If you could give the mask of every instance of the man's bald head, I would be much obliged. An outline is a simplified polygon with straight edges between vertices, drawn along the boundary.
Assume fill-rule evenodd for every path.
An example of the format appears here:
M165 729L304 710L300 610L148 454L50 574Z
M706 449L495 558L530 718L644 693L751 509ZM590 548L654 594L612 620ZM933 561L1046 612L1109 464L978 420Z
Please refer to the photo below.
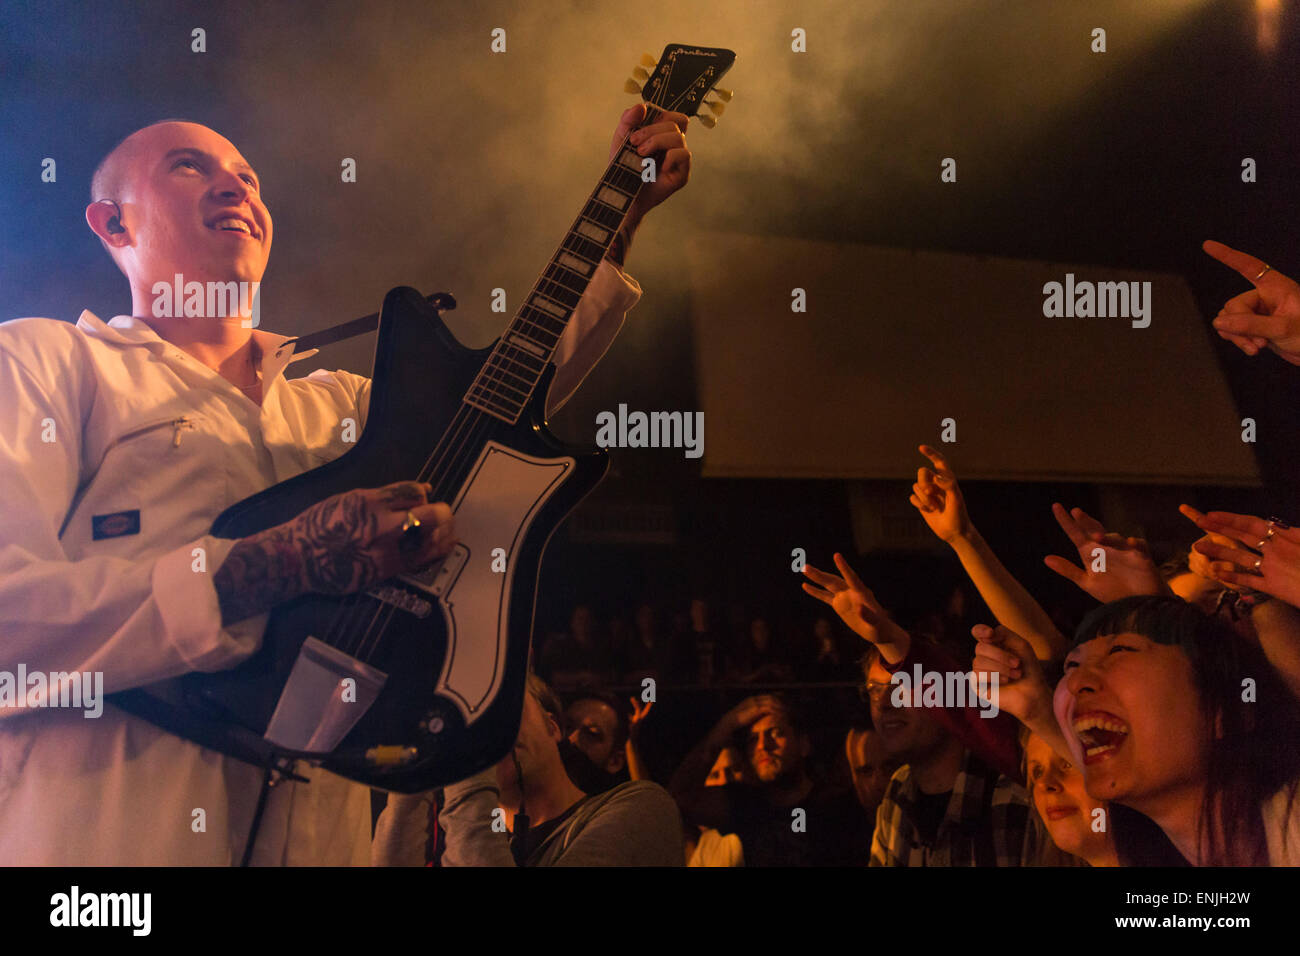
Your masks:
M87 223L132 285L133 315L166 318L154 314L159 283L171 283L179 274L185 282L261 282L272 241L272 218L261 197L259 177L235 145L209 127L179 118L156 122L131 133L103 158L91 178L91 201L85 212Z
M100 162L92 174L89 197L92 202L107 199L117 201L127 184L132 167L132 162L147 131L166 124L179 124L202 125L186 119L170 118L155 122L132 133L119 142Z

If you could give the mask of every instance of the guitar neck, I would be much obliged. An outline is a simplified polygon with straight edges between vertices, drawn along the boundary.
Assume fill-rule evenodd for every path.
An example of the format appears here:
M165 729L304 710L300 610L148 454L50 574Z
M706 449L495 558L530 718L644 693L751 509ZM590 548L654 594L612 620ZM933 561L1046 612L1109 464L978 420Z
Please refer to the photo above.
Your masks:
M625 138L570 229L463 398L463 403L513 425L527 406L580 299L600 263L611 246L629 208L646 182L642 178L642 158ZM649 104L642 126L653 123L662 111Z

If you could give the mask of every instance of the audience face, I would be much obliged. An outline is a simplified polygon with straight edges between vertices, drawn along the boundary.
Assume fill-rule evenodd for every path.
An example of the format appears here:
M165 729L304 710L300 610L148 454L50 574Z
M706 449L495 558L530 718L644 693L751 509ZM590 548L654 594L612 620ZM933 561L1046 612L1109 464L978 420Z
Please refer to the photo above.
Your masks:
M725 786L730 784L742 782L744 778L744 763L739 754L731 747L724 747L719 753L705 781L705 787Z
M948 735L942 725L923 707L895 707L892 701L894 688L890 683L890 674L877 659L872 665L868 675L869 684L881 685L883 692L879 690L871 695L870 702L873 723L888 756L901 763L918 763L935 753L945 742Z
M750 726L747 744L747 755L755 776L763 784L788 782L801 776L809 748L809 741L793 729L786 714L779 712L769 712Z
M851 729L846 736L846 753L855 794L860 805L870 814L874 814L882 800L892 774L897 767L896 763L888 758L881 736L876 731Z
M566 713L566 721L571 730L569 740L577 749L581 750L594 765L611 774L621 770L626 756L614 743L618 728L618 716L608 704L599 699L576 699L569 707Z
M512 754L508 754L495 768L502 806L511 807L518 805L520 793L516 758L526 782L543 781L549 778L557 768L564 773L557 745L563 736L555 719L544 711L541 705L531 692L525 695L520 728Z
M1088 794L1096 800L1120 801L1145 813L1144 807L1189 786L1199 786L1205 775L1206 757L1199 742L1208 738L1190 660L1179 647L1157 643L1132 632L1097 637L1073 649L1066 657L1065 674L1054 695L1054 711L1084 776Z
M1073 764L1056 754L1044 740L1036 735L1030 735L1025 747L1027 782L1037 811L1055 845L1063 852L1092 861L1107 853L1109 821L1102 832L1093 832L1094 811L1105 807L1087 794L1083 775Z

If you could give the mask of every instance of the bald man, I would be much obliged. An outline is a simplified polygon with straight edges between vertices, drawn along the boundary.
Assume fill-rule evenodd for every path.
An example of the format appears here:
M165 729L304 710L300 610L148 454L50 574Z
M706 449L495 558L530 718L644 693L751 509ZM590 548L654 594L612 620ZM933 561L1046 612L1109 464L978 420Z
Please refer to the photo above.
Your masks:
M257 328L256 302L244 295L207 315L179 314L156 289L176 282L255 287L266 269L274 228L257 173L234 145L210 128L184 121L164 121L136 131L114 149L95 172L86 220L131 285L132 313L106 322L86 310L76 323L22 318L0 325L0 401L10 410L0 422L0 861L12 865L230 864L247 857L253 864L365 864L371 855L368 789L320 771L298 768L309 782L286 780L269 789L256 841L249 841L262 771L176 737L103 702L103 695L199 671L228 669L257 650L269 609L305 593L353 594L399 572L425 566L452 548L456 535L448 505L426 500L431 487L411 481L329 498L283 525L235 542L206 534L225 507L344 453L343 420L364 425L370 382L343 370L287 379L285 369L297 356L288 338ZM682 114L669 114L632 136L640 154L659 156L659 178L641 192L574 314L554 357L559 367L546 407L556 410L608 347L641 290L620 268L633 233L646 212L687 183L690 167ZM614 144L645 117L639 105L622 115ZM408 510L422 521L414 548L401 532Z

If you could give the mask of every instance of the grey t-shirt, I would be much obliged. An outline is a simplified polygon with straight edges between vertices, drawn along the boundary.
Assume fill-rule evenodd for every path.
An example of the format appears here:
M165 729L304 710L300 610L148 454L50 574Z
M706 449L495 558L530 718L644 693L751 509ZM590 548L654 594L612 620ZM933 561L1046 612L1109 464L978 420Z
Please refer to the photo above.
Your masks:
M681 819L675 802L663 788L649 781L632 781L582 800L529 856L526 866L685 866ZM510 847L510 834L493 830L493 812L500 802L493 769L488 770L444 789L444 805L438 819L446 834L442 866L516 866ZM428 798L392 797L377 826L375 858L378 864L415 863L414 851L424 845Z

